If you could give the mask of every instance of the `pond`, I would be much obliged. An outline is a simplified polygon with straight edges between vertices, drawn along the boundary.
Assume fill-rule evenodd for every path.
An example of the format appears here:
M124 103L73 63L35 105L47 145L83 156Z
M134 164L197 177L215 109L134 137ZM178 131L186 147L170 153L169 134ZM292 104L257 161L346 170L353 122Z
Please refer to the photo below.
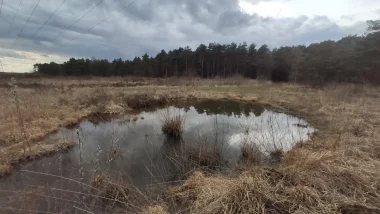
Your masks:
M33 192L34 197L39 196L44 197L33 203L36 210L50 210L59 211L68 206L72 208L73 197L81 197L72 192L78 192L79 188L83 188L83 183L90 185L96 175L101 173L122 181L139 189L158 184L183 180L192 169L200 167L206 170L214 170L233 169L242 159L242 143L254 145L264 163L269 165L271 152L278 150L289 151L296 142L308 140L309 136L314 130L307 122L299 118L269 110L258 104L227 101L218 101L207 100L178 104L162 108L146 109L133 115L128 115L121 118L107 119L100 117L84 120L76 128L65 128L45 140L63 139L75 141L78 145L68 151L16 166L12 175L0 180L0 196L13 198L20 197L18 191L28 190ZM184 118L182 136L177 138L166 136L161 129L163 120L167 114L180 115ZM59 198L53 189L61 194ZM45 199L48 193L51 200ZM53 198L61 200L58 204ZM21 205L16 205L19 210Z

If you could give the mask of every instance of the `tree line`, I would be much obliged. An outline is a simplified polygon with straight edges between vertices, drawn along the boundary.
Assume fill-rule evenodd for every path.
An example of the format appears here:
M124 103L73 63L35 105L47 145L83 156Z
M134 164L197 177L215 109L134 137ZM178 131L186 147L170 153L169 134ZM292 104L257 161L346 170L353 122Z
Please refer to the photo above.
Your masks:
M111 76L171 77L181 77L224 78L238 75L250 78L264 79L276 81L287 81L316 84L323 84L329 82L348 82L380 84L380 21L367 21L369 33L362 36L347 36L338 41L329 40L307 46L302 45L276 48L272 50L265 44L259 47L254 44L240 43L221 44L217 43L201 44L193 51L189 46L168 51L163 50L153 57L145 54L141 57L136 57L132 60L122 60L121 58L110 61L106 59L77 59L73 58L62 64L53 63L34 64L34 71L42 74L54 76L84 76L89 75L106 77Z

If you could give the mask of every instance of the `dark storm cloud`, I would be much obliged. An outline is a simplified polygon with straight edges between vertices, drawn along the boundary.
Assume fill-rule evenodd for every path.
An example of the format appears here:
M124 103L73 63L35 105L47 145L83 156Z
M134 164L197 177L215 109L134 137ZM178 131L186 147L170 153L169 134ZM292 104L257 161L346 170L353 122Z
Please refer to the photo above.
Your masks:
M226 11L220 14L217 19L216 27L216 31L222 31L229 28L238 28L236 29L242 28L246 28L253 24L254 24L255 19L259 17L240 12L239 10L234 10L232 11Z
M290 18L263 18L256 14L248 14L241 9L237 0L140 0L90 31L88 29L133 1L131 0L105 0L97 7L58 38L56 38L78 19L101 0L67 0L60 9L46 25L36 34L41 25L45 22L62 1L41 0L33 16L15 44L14 50L10 50L10 46L20 32L38 0L23 1L15 18L11 31L8 36L9 28L17 9L19 1L4 1L0 22L0 46L6 48L0 54L10 57L26 57L11 53L15 50L36 52L41 55L54 54L64 56L108 58L130 58L147 52L153 56L162 49L167 49L189 45L194 49L199 43L218 42L224 43L233 41L240 42L245 41L260 44L267 43L273 47L283 45L308 43L328 39L337 39L342 36L359 32L366 23L360 23L351 27L341 27L326 17L312 17L302 16ZM258 3L260 0L252 0L251 3ZM80 36L75 41L71 40Z

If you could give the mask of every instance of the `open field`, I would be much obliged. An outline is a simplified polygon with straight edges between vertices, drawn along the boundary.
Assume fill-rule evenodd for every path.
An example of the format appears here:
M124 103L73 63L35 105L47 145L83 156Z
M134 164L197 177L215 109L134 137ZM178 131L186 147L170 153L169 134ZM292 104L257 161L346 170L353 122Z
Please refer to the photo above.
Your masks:
M145 208L143 213L165 213L166 211L185 210L190 213L380 213L380 169L380 88L360 85L332 85L319 89L299 85L285 84L276 84L239 78L206 80L194 79L190 80L174 79L102 79L98 78L77 80L51 79L19 79L15 86L8 86L9 79L2 79L0 91L0 175L11 173L12 164L24 159L40 156L73 146L73 142L42 142L44 138L62 127L76 124L82 119L94 114L126 114L131 111L143 107L160 105L180 100L197 99L228 99L261 103L275 110L292 114L304 118L318 130L307 144L299 144L285 155L278 167L270 169L259 166L243 165L240 175L230 177L222 174L206 175L201 172L196 172L186 181L168 191L167 198L172 199L152 203L152 207Z

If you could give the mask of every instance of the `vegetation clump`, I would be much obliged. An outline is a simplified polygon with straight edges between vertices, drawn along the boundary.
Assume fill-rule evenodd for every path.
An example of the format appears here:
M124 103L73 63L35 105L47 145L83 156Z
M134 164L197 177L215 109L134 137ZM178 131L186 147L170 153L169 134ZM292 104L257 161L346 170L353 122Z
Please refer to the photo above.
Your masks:
M261 152L253 142L243 141L240 146L241 156L241 161L252 164L258 165L261 163L263 154Z
M128 106L134 109L144 108L148 107L152 107L165 104L168 103L168 99L166 98L169 96L160 95L156 95L149 93L139 93L137 94L133 94L125 97L124 100Z
M119 206L127 205L129 198L129 189L120 181L114 181L112 180L107 176L103 174L100 174L95 176L92 182L92 186L102 191L102 197L105 201L106 202L111 202L116 204Z
M3 163L5 164L0 164L0 177L7 175L9 175L11 172L12 167L11 166L9 163Z
M272 161L272 162L277 163L278 163L283 159L284 155L284 151L282 149L278 148L270 152L270 157Z
M174 137L180 137L183 131L184 127L184 123L185 119L184 116L178 113L179 114L173 114L168 111L164 114L162 121L162 132L169 136Z
M222 144L218 143L219 142L213 143L209 142L203 139L193 144L186 149L186 150L188 154L188 161L192 162L198 166L198 167L213 170L221 169L220 168L225 162L222 155L223 149L223 148Z

